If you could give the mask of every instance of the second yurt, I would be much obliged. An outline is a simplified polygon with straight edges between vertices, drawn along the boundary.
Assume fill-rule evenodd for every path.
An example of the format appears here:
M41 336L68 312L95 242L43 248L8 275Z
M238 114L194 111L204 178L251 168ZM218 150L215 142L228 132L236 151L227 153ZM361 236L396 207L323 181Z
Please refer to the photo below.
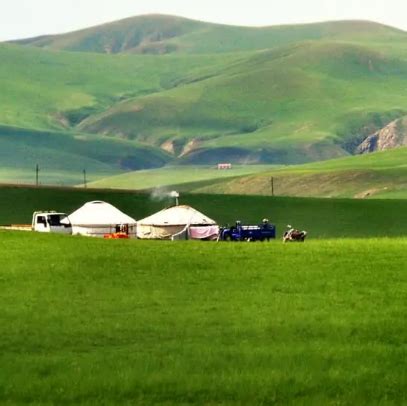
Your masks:
M137 222L137 237L144 239L213 239L217 238L219 232L219 228L215 221L205 215L192 207L185 205L180 205L164 209L156 213Z

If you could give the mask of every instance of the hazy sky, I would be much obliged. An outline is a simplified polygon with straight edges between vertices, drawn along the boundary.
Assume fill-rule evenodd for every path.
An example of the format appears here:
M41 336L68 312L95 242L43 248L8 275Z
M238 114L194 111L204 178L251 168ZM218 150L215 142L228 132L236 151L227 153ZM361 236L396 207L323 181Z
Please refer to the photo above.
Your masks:
M232 0L0 0L0 41L46 34L66 32L136 15L151 13L159 13L183 16L206 21L239 25L251 25L256 26L344 19L362 19L380 22L407 30L407 0L250 0L246 1Z

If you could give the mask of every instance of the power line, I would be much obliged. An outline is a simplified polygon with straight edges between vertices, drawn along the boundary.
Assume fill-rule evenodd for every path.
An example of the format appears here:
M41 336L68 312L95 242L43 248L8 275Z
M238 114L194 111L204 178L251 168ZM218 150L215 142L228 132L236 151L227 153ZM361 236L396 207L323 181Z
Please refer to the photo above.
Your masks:
M38 188L39 184L39 173L40 169L38 164L36 164L36 185Z

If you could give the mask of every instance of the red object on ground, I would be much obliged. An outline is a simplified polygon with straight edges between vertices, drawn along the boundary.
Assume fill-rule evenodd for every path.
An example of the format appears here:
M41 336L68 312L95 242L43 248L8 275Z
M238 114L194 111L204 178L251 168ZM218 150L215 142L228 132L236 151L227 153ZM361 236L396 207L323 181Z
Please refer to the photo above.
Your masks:
M115 233L105 234L104 237L106 239L129 239L129 236L127 234L118 232L120 233Z

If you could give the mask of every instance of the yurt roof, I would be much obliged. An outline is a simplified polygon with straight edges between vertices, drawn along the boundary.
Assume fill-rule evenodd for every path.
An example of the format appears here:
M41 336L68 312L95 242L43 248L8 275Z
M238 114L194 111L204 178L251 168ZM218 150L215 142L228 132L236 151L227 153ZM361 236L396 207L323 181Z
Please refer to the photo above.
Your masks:
M137 221L122 212L111 204L101 201L92 201L87 203L68 216L72 225L103 225L126 224L135 224Z
M150 216L138 221L138 225L163 226L188 225L215 225L216 223L214 220L206 216L202 213L195 209L189 206L185 205L180 205L164 209Z

